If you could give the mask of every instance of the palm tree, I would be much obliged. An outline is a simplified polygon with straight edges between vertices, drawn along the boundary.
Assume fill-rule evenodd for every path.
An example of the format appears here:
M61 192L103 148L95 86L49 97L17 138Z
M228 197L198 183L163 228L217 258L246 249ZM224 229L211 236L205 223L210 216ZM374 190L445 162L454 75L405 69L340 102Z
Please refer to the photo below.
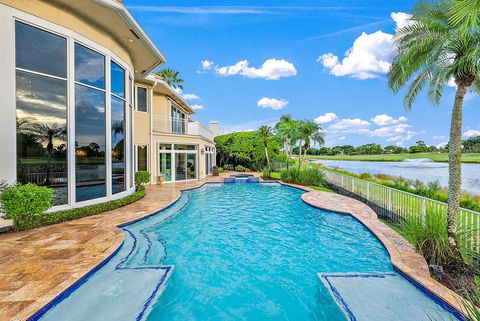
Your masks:
M480 36L479 32L471 33L465 33L449 24L449 2L441 2L433 4L421 3L414 8L412 19L412 23L399 30L395 38L394 58L388 76L389 86L395 94L413 78L404 97L404 105L406 109L411 109L413 103L426 84L428 84L427 96L434 105L438 105L442 96L443 90L448 81L453 79L457 87L452 111L449 144L449 181L447 217L449 244L454 254L460 258L460 253L457 242L457 226L456 222L459 205L461 188L461 150L462 110L465 95L469 89L480 90L480 62L478 58L480 54Z
M311 143L317 143L321 146L324 142L324 137L323 130L321 126L310 120L306 120L300 122L298 129L299 137L298 135L299 141L299 162L298 169L300 170L303 161L309 148L311 147ZM303 148L303 155L302 152L302 146Z
M267 162L267 163L269 170L271 170L270 159L269 161L268 151L268 147L269 139L272 135L272 130L270 126L262 125L257 131L261 137L262 138L264 147L265 155Z
M449 21L452 25L460 28L464 32L466 32L474 30L478 30L479 26L480 18L480 0L455 0L449 8L448 12L449 16Z
M293 149L295 146L298 139L298 128L299 122L292 119L291 115L285 115L280 118L280 120L275 126L276 134L279 139L283 144L283 149L287 156L287 169L288 171L290 161L292 157L293 153Z
M179 71L176 71L170 68L166 68L155 73L160 76L171 86L176 88L183 89L183 85L181 84L185 81L183 79L179 78Z

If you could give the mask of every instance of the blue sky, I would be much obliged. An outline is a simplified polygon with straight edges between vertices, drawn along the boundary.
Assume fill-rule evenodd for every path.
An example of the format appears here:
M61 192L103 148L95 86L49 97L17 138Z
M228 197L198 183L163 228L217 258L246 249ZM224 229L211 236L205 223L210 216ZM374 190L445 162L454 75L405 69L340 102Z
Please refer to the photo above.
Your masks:
M394 96L387 86L386 75L391 57L392 36L396 27L409 22L407 14L414 5L414 1L304 1L229 1L182 1L124 0L126 6L164 54L169 62L165 66L178 70L185 81L183 93L192 105L198 107L195 117L207 124L210 120L218 120L222 128L229 131L257 129L262 124L273 125L282 114L290 114L297 119L317 119L326 131L327 146L348 144L357 145L374 142L384 145L394 144L408 146L421 139L432 145L444 144L448 139L451 106L453 102L454 87L447 87L439 107L431 106L422 94L411 111L404 111L402 92ZM464 137L480 134L479 99L468 95L464 110Z

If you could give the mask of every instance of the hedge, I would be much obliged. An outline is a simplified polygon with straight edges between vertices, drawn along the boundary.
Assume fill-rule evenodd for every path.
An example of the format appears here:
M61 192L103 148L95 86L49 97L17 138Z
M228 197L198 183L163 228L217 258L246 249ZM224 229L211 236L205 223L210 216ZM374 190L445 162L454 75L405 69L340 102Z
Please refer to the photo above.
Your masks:
M85 217L116 209L140 200L146 195L146 190L144 186L138 186L135 193L126 197L102 203L92 205L49 213L45 213L32 216L19 216L14 222L13 230L17 231L32 229L38 227L60 223Z

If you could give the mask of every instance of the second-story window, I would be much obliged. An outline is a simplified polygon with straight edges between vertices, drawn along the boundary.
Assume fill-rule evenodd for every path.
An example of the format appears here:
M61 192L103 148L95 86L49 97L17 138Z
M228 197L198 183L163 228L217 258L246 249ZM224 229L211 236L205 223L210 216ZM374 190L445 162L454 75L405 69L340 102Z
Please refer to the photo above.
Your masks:
M185 134L186 132L186 116L184 112L183 112L176 106L172 104L171 110L172 124L172 133L179 134Z
M142 87L137 87L137 111L146 112L148 111L147 93L147 89Z

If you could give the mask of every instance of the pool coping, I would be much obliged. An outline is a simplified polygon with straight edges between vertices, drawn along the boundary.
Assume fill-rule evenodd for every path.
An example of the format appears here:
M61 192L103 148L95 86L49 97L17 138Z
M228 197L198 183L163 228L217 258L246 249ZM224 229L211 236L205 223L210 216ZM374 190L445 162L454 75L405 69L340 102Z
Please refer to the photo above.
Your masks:
M458 318L464 318L466 312L463 298L431 277L429 271L428 265L424 258L417 252L412 245L395 231L379 220L377 214L367 205L357 200L339 194L320 191L307 187L299 185L281 182L281 184L298 188L306 191L301 197L303 202L316 208L340 214L349 215L353 217L363 225L381 242L389 255L391 263L396 271L412 283L424 293ZM346 210L340 207L346 202L350 203ZM325 199L330 199L329 202L319 202L318 197ZM356 206L359 211L351 210L351 206Z
M119 209L69 222L62 223L42 228L43 230L56 228L78 222L84 225L94 224L94 218L103 219L109 215L115 215L120 212L115 219L122 221L114 223L114 219L109 226L102 226L103 230L108 230L112 235L113 239L107 248L92 259L87 266L68 276L51 291L47 293L42 294L18 312L5 318L11 320L27 320L33 317L43 310L45 312L59 299L68 292L72 292L99 269L107 263L122 247L125 237L122 228L148 218L170 207L178 201L182 192L200 188L206 184L215 183L222 183L224 175L230 174L226 173L218 177L211 177L199 181L156 187L150 187L146 189L153 194L166 190L175 196L169 198L166 205L160 206L138 215L141 212L131 213L136 209L146 206L145 202L150 202L147 198ZM261 183L277 183L299 189L306 192L301 197L304 202L315 207L338 213L351 215L370 230L381 242L385 247L390 256L393 265L407 278L453 307L457 311L464 311L460 297L447 288L434 280L428 275L428 277L406 263L402 259L401 253L386 236L373 226L370 221L360 219L352 213L340 211L332 206L320 206L314 202L305 201L305 195L320 193L332 194L314 190L308 187L276 181L265 181L261 179ZM396 233L377 219L376 214L367 206L373 212L375 220L381 224L384 228ZM23 234L34 234L38 229L23 232ZM4 235L0 241L5 241ZM92 233L91 238L97 236ZM333 194L339 196L349 199L338 194ZM363 203L350 199L363 205ZM5 299L1 297L0 303ZM257 172L254 176L260 176ZM122 215L127 217L122 219ZM7 296L12 293L7 292ZM50 292L55 292L53 296Z

